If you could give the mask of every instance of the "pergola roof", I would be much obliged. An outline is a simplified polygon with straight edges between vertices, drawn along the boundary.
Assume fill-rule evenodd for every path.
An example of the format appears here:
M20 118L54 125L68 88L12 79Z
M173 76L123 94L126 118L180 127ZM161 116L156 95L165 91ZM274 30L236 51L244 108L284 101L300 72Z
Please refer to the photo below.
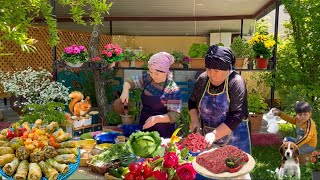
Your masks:
M104 16L104 21L112 21L112 33L116 35L203 35L207 36L212 32L231 32L240 33L241 23L241 19L244 19L243 28L243 33L248 34L253 24L254 19L259 18L273 10L275 6L275 0L163 0L159 1L151 0L113 0L113 5L108 14ZM92 26L84 26L73 23L67 8L58 5L56 8L56 13L59 21L58 28L77 31L91 32ZM110 22L104 22L103 34L109 34L110 30ZM43 19L37 19L36 22L41 22ZM88 20L90 18L84 17Z

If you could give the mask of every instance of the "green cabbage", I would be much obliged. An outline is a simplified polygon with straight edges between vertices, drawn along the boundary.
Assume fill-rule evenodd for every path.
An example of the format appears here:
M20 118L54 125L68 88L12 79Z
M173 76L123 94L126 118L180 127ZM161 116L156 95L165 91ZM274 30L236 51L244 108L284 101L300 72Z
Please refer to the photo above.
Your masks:
M159 155L161 147L161 139L159 133L155 131L153 132L144 132L138 131L132 134L131 134L127 143L129 147L129 150L137 156L139 156L143 158L154 157L155 157L158 155Z

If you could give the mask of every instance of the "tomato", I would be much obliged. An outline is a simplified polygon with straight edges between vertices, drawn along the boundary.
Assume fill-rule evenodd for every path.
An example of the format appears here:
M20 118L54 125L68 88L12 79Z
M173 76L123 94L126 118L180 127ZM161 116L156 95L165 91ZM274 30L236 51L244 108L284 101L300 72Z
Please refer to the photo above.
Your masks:
M229 172L232 173L239 171L242 167L242 165L238 165L240 166L233 168L229 168Z
M56 147L56 149L60 147L60 144L56 142L53 136L51 136L50 139L51 144L55 149Z
M131 163L129 166L129 168L130 172L136 175L140 175L142 171L143 168L141 164L134 162L135 163Z
M144 178L148 178L152 176L153 174L153 170L149 167L146 165L143 167L143 174Z
M125 180L135 180L136 179L136 175L131 172L127 173L125 176Z

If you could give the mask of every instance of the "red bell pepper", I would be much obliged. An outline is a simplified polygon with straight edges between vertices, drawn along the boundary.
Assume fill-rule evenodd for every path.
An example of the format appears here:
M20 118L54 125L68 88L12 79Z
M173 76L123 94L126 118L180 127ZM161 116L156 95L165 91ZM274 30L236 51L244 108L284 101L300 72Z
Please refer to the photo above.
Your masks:
M232 173L238 172L242 167L244 165L240 165L238 166L233 168L229 168L229 172Z

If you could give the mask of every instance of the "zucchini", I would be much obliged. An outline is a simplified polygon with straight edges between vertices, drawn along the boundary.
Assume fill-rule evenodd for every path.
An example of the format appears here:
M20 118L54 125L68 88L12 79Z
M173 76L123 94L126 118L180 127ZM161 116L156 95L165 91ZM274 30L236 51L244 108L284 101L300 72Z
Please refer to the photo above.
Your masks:
M121 174L115 169L114 168L110 168L109 170L109 174L117 178L121 178Z

